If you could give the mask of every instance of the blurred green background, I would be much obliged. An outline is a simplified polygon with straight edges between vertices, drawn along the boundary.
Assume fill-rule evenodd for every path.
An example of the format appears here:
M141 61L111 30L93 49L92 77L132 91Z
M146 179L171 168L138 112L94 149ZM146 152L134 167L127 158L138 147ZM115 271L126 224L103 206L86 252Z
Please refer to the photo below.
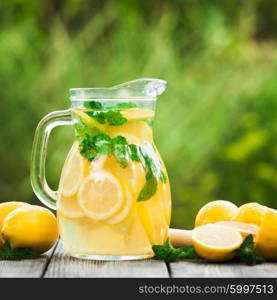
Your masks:
M69 107L69 87L96 87L113 85L137 78L150 77L165 79L169 82L168 90L158 99L156 120L154 130L156 142L167 166L172 186L173 204L172 226L183 228L191 227L197 210L204 204L214 199L227 199L239 205L246 202L253 201L277 208L276 190L277 186L277 46L277 1L271 0L242 1L236 0L201 1L193 0L158 1L148 0L99 1L93 0L51 0L45 1L29 0L0 0L0 102L1 116L0 149L1 164L0 173L1 201L23 201L38 203L30 187L29 172L30 158L33 136L37 123L48 112ZM72 139L72 131L68 127L56 129L50 142L47 164L47 176L52 188L56 187L64 158Z

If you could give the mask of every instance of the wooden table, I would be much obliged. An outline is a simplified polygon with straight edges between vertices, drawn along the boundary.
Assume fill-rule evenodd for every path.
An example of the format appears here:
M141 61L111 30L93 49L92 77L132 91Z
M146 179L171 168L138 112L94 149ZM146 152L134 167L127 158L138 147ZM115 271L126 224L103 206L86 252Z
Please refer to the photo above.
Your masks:
M176 278L207 277L217 278L244 277L268 277L277 278L277 263L266 263L254 266L247 266L242 264L232 263L219 264L211 263L207 263L203 261L184 261L167 264L163 262L152 259L137 261L121 261L117 262L103 261L92 261L76 259L69 256L65 253L60 242L56 243L58 244L45 254L36 259L16 261L0 261L0 277L6 277L57 278L75 277L77 278L86 277L94 278L113 277L120 278L143 277Z

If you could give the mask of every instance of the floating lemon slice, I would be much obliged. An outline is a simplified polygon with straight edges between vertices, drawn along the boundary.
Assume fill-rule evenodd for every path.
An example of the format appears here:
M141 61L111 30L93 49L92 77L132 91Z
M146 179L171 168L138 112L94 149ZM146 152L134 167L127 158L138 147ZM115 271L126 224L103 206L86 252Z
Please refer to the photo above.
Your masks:
M58 212L62 215L67 218L73 219L83 217L84 215L77 201L77 196L75 195L71 197L65 197L61 195L60 199L58 201Z
M93 160L91 163L91 164L90 168L92 172L98 171L102 169L104 167L105 163L107 160L108 155L100 154L98 154Z
M75 194L77 191L83 178L84 174L84 166L85 164L84 159L81 155L78 150L78 143L75 143L72 148L67 158L62 172L59 190L63 196L69 197Z
M74 110L74 115L75 113L78 117L91 126L97 127L99 130L106 131L108 126L100 123L98 122L94 119L88 115L86 114L85 110Z
M126 118L129 120L137 120L153 118L154 116L154 111L149 109L138 109L134 108L136 109L131 109L121 110L121 114Z
M93 173L84 180L79 190L78 195L78 202L81 208L85 214L89 217L96 220L104 220L110 217L119 211L124 201L124 193L122 189L122 186L118 178L117 178L110 173L105 171L99 171Z
M126 138L128 143L131 144L141 145L142 144L146 141L148 140L152 141L153 137L152 128L150 128L148 124L144 121L140 120L137 120L133 119L135 120L130 120L124 124L120 126L110 126L108 130L111 137L115 137L120 135L125 137Z
M133 195L130 188L127 184L124 184L125 188L125 191L126 199L122 209L115 215L110 218L105 220L106 223L109 224L117 224L121 222L126 219L126 218L129 214L131 210L133 202Z
M239 231L235 229L225 226L214 224L206 224L208 225L199 226L193 230L192 239L193 246L194 246L196 251L199 256L210 261L226 261L232 259L234 256L234 251L241 246L243 239Z
M116 176L120 178L125 182L130 184L132 190L135 194L139 192L145 182L145 171L141 163L139 162L134 162L130 160L127 167L123 168L121 167L119 163L115 157L111 155L107 155L105 160L102 165L103 169L108 171Z

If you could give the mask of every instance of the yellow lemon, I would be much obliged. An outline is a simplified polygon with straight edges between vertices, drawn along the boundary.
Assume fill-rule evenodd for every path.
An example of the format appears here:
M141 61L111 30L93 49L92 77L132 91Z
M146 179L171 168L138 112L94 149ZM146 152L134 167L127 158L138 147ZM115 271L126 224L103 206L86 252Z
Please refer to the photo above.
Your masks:
M143 186L145 182L145 171L141 163L140 162L128 161L128 166L124 168L122 168L116 158L112 155L107 155L105 161L102 166L103 169L109 171L109 172L117 177L121 178L121 180L128 183L131 187L134 193L134 197L136 197Z
M234 256L234 250L238 249L241 245L243 241L242 237L238 230L228 227L215 224L207 224L194 229L192 235L192 243L196 251L199 256L210 261L224 261L231 260Z
M105 224L106 223L111 225L120 223L126 219L129 216L134 203L133 202L134 196L131 190L131 186L130 188L126 183L124 184L125 190L125 196L126 198L123 206L122 207L116 214L109 218L105 220Z
M218 221L220 222L216 222L216 224L229 227L236 229L240 232L243 237L245 237L250 234L254 236L255 237L258 233L260 229L260 227L256 225L241 222L231 221Z
M268 260L277 261L277 210L269 209L268 210L265 214L262 220L260 230L257 236L256 241L256 250Z
M79 190L78 195L78 202L84 214L93 219L98 220L103 220L107 219L119 211L124 201L124 192L121 184L118 178L106 171L99 171L93 173L84 180Z
M29 205L28 203L12 201L13 202L9 202L1 203L0 206L0 230L2 229L3 223L5 219L12 211L16 209L24 206ZM0 248L2 244L2 240L0 236Z
M0 205L0 230L1 230L3 223L4 220L7 216L10 213L14 210L21 207L29 205L28 203L13 201L12 202L8 202L2 203Z
M12 212L5 218L1 232L2 237L4 241L9 241L12 248L27 247L32 248L39 253L42 253L50 249L55 243L58 237L58 226L56 218L48 209L39 206L29 205L17 209Z
M140 145L144 143L146 142L144 141L152 141L153 139L153 134L152 129L145 121L137 120L129 120L129 121L120 126L110 126L110 127L107 132L112 137L114 137L120 135L124 136L127 140L128 144L129 143Z
M131 109L121 110L121 113L126 119L131 120L138 120L149 119L153 119L154 117L154 111L149 109L145 109L133 108L135 109Z
M85 165L88 164L88 163L86 159L82 157L78 150L78 143L75 143L72 148L67 158L63 169L59 186L59 190L62 195L68 197L72 196L77 193L77 191L84 176L85 169Z
M253 224L260 226L263 217L268 209L267 207L262 205L258 203L248 203L243 205L239 207L237 215L234 217L233 221L242 222L246 223Z
M228 201L222 200L215 200L217 201L212 201L203 206L199 211L196 217L195 223L195 227L196 227L210 223L214 223L218 221L229 221L233 219L236 215L238 210L238 207L234 204Z

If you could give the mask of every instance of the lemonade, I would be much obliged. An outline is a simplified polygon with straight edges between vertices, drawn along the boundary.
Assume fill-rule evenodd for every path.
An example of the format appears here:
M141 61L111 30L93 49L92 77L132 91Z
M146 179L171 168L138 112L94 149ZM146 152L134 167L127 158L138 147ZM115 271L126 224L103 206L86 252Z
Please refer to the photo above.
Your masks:
M169 182L165 167L153 141L152 126L154 115L153 103L115 102L87 101L72 110L72 115L75 122L76 139L71 148L65 161L60 181L58 195L58 217L60 232L64 247L70 255L82 258L109 259L139 259L153 256L152 245L165 243L167 236L171 213L171 200Z

